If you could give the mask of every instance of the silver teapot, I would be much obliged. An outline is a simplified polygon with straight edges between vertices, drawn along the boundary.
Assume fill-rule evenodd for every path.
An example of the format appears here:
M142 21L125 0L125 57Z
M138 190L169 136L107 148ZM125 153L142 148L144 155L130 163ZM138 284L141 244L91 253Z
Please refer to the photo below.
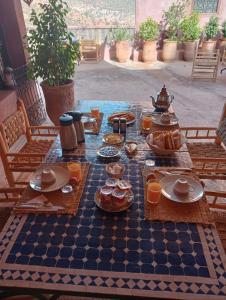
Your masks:
M152 104L155 108L155 111L158 112L164 112L168 111L168 109L174 98L174 96L173 95L169 95L166 89L165 85L164 85L160 92L157 95L157 99L155 100L153 96L150 96L150 97L152 100Z

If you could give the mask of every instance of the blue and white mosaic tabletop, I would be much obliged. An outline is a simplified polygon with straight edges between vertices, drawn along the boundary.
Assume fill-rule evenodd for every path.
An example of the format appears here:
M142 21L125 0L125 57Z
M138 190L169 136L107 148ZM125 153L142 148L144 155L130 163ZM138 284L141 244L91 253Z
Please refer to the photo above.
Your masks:
M47 290L53 293L82 293L92 295L102 295L118 297L128 296L154 298L177 299L226 299L226 258L217 233L213 226L205 226L187 223L161 222L144 221L144 207L143 182L139 162L132 160L127 163L125 178L130 180L135 197L134 202L127 211L115 214L106 213L97 208L93 200L97 188L103 185L107 177L104 164L96 163L91 166L79 208L76 216L62 215L22 215L12 215L9 219L0 236L0 287L11 287Z

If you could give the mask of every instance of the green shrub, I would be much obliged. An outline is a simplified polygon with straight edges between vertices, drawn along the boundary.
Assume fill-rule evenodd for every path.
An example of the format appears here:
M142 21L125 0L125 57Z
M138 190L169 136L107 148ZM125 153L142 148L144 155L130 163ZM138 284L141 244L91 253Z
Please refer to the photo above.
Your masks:
M39 12L32 11L30 20L33 25L34 29L30 30L27 38L28 42L28 51L30 54L29 68L33 78L42 78L45 84L52 86L62 85L66 82L73 76L76 62L80 58L79 43L74 43L72 33L68 32L65 18L68 12L68 6L64 0L48 0L47 4L39 4L41 11Z
M142 39L146 41L152 41L156 40L159 34L159 27L158 23L151 18L149 17L145 22L141 23L139 30L139 34Z
M223 37L226 38L226 19L222 24L222 29Z
M172 3L168 9L169 10L164 11L163 17L162 26L163 31L166 31L167 36L169 40L173 41L177 41L180 39L179 35L180 25L183 18L185 17L186 11L187 5L188 7L189 0L176 0L176 1Z
M112 39L115 41L126 41L131 40L132 36L131 35L126 28L117 28L112 30Z
M206 25L204 29L204 33L207 40L211 39L215 37L216 37L217 33L219 29L219 18L215 16L212 16L209 21Z
M201 31L201 27L199 25L199 14L194 12L193 14L189 16L184 18L181 23L180 25L180 29L182 34L182 40L185 41L193 41L197 40L200 36Z

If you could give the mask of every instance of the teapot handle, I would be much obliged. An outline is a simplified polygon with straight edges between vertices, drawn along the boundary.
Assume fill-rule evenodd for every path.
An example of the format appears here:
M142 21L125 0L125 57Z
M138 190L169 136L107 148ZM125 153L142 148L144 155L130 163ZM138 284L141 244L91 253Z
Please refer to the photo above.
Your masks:
M170 98L170 104L171 104L174 98L174 95L170 95L171 100Z
M152 100L152 104L155 108L155 100L153 96L150 96L150 97Z

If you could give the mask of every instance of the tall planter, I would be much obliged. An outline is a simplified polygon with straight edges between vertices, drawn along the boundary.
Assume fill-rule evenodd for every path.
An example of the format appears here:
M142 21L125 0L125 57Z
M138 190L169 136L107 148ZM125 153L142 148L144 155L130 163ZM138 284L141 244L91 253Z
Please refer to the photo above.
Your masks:
M143 50L143 61L146 63L151 63L156 61L157 59L157 58L156 41L144 41Z
M120 63L124 63L129 60L130 56L130 49L128 41L116 41L116 57L117 59Z
M201 48L203 52L214 52L216 48L216 41L212 40L207 40L209 41L203 41L202 46L202 48Z
M163 50L162 57L164 61L175 61L177 58L177 43L176 41L164 40L163 43Z
M189 42L184 42L184 60L187 61L193 61L194 55L196 48L196 41L187 41Z
M74 82L73 80L69 80L66 84L58 86L49 86L42 83L41 84L45 98L46 103L46 107L47 113L50 119L55 125L59 125L59 116L68 111L73 109L75 107L74 86Z

